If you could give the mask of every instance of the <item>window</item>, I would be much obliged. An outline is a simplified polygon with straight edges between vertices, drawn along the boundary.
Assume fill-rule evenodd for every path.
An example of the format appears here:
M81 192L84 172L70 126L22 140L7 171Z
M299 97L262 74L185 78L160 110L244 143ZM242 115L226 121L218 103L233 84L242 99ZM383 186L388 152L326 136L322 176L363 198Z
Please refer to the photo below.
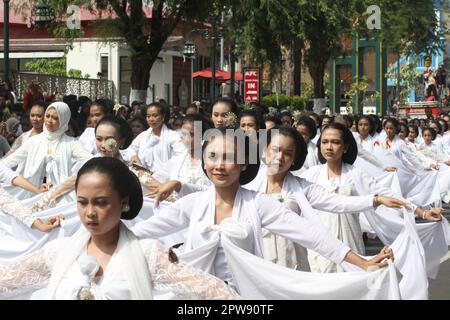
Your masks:
M127 98L127 103L129 103L129 98L131 90L131 70L132 72L131 64L131 60L130 58L126 56L122 56L121 58L120 56L120 76L119 74L120 81L119 96L121 97L126 96Z
M170 84L166 83L164 86L164 98L167 103L170 104L171 99L170 98Z
M109 57L107 56L101 56L101 65L99 78L102 79L108 79L109 67Z

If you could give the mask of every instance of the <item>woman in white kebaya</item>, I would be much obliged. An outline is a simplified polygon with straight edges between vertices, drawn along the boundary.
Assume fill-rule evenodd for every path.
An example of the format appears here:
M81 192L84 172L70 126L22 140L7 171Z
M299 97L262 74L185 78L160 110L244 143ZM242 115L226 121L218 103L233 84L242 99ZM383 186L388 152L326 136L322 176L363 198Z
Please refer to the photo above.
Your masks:
M393 118L389 118L384 121L384 126L385 138L380 138L374 141L374 145L373 152L382 162L389 166L397 167L397 175L399 179L403 196L419 206L428 206L426 205L440 206L441 202L441 198L438 181L438 173L428 170L417 156L415 152L408 147L404 140L400 139L398 135L400 128L399 122Z
M401 199L401 195L395 195L389 189L379 186L375 179L352 165L357 157L358 148L355 140L351 132L344 125L337 123L332 123L324 129L318 142L319 146L319 159L324 164L311 168L302 174L302 177L311 182L319 184L326 188L328 191L338 193L342 195L365 195L366 190L373 194L379 195L379 194ZM365 251L359 219L359 213L338 214L338 215L327 212L317 211L321 221L335 237L342 241L359 254L364 255ZM336 264L324 258L319 254L310 250L308 253L308 258L312 271L317 272L335 272L341 270ZM415 214L422 214L422 216L436 222L441 219L440 210L422 212L418 207Z
M123 155L125 160L133 162L143 166L154 173L154 177L157 181L161 179L161 175L168 160L172 157L181 154L185 151L180 135L166 126L170 115L167 107L159 103L151 103L146 110L146 119L149 126L149 129L141 133L135 138L130 146Z
M157 295L171 291L180 297L195 299L232 299L237 297L236 293L221 281L208 274L176 262L177 258L172 252L168 252L158 241L148 240L138 240L120 220L133 219L141 209L143 196L140 184L136 176L119 160L107 157L90 159L79 171L76 183L78 213L83 226L76 234L69 238L58 238L25 259L0 268L0 299L13 298L47 286L46 299L91 300L117 299L124 300L133 299L144 300L157 298Z
M301 167L305 159L307 149L302 137L295 129L287 127L276 127L268 132L267 140L268 144L263 154L263 159L267 167L261 167L256 178L244 187L251 190L265 193L283 203L286 207L300 215L311 206L316 209L336 213L347 213L352 212L356 213L372 209L380 204L398 208L405 205L403 202L389 197L372 195L347 197L330 192L320 185L312 183L300 177L294 177L292 172ZM264 255L265 259L290 268L295 268L305 271L309 270L307 258L305 249L289 240L271 233L263 228Z
M61 200L67 195L76 200L75 190L75 174L64 182L44 193L42 199L36 202L18 201L12 197L5 198L0 218L4 215L9 215L8 219L0 219L0 266L21 258L39 249L53 239L71 235L78 230L81 224L76 209L76 201L74 200L65 203ZM132 130L126 121L113 116L106 116L99 121L95 129L97 157L111 157L123 161L119 150L128 147L132 139ZM44 232L39 232L30 229L37 229ZM65 219L60 223L59 219Z
M90 105L89 112L89 118L93 127L87 127L84 131L79 138L79 142L84 146L87 151L94 155L97 151L96 144L95 128L100 120L104 117L111 114L112 112L111 108L108 104L106 100L97 100Z
M295 124L296 130L302 135L303 139L307 146L307 153L306 158L303 165L300 169L293 172L294 175L299 176L301 173L309 168L319 164L317 156L317 148L316 144L311 141L316 136L317 132L316 124L312 118L305 116L299 118L299 119Z
M23 176L35 185L41 185L45 177L46 184L58 185L69 178L72 174L73 165L76 160L83 163L92 157L78 141L73 138L69 137L65 134L68 128L68 123L70 119L70 110L66 103L60 102L53 102L47 109L45 113L45 119L43 132L30 138L18 149L14 153L3 159L5 164L11 169L24 162ZM31 194L15 189L6 190L19 199L26 199Z
M305 247L314 249L336 263L340 263L345 260L356 265L365 270L371 265L383 266L387 262L380 262L385 258L391 256L392 252L381 253L369 261L358 256L345 245L320 228L316 227L306 219L289 210L282 204L270 197L241 187L253 180L259 170L259 163L249 163L251 144L248 137L238 143L238 138L233 135L226 135L225 130L221 130L221 134L206 140L203 146L203 168L214 187L204 192L199 192L183 197L159 214L136 226L131 229L137 236L157 238L188 227L187 239L184 245L185 253L207 250L202 259L203 270L207 270L230 284L234 284L234 277L229 267L220 235L215 246L209 247L211 239L217 236L216 232L227 234L242 234L234 240L237 246L259 257L263 257L262 227L296 242Z
M30 110L29 120L32 127L29 131L27 131L22 134L16 139L8 152L5 157L11 154L15 151L31 137L36 135L42 133L44 124L44 116L46 108L45 104L34 104ZM19 164L19 167L14 171L22 172L22 164Z
M182 125L181 130L182 140L186 151L181 154L175 156L170 159L164 169L164 172L159 176L164 176L163 181L159 182L154 180L146 186L150 191L149 196L155 199L155 203L156 207L174 193L177 199L194 192L206 190L211 184L210 180L206 177L201 165L201 143L204 132L209 129L209 125L205 118L199 114L191 114L186 116L182 120Z

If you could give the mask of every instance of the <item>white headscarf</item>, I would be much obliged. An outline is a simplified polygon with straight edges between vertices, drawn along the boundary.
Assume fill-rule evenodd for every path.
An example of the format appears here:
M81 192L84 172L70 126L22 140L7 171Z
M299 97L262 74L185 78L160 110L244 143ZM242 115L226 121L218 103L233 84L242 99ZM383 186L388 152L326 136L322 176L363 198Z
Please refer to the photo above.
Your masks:
M68 124L71 116L71 112L69 107L66 103L62 102L54 102L46 110L44 118L51 108L55 109L58 115L60 124L59 129L54 132L50 132L44 124L43 131L43 135L48 142L54 142L60 139L68 129Z
M58 130L51 132L44 126L42 133L30 139L30 143L33 141L28 153L24 171L24 176L35 184L40 184L40 178L45 170L48 181L54 184L58 184L68 178L69 174L69 163L71 152L70 143L59 143L63 141L69 141L69 138L65 134L68 128L68 123L70 119L71 113L67 104L62 102L53 102L48 108L45 113L46 116L50 109L55 109L58 115L60 124ZM58 163L54 157L54 153L58 146L59 149L63 148L60 153L62 158ZM47 152L51 148L51 155Z

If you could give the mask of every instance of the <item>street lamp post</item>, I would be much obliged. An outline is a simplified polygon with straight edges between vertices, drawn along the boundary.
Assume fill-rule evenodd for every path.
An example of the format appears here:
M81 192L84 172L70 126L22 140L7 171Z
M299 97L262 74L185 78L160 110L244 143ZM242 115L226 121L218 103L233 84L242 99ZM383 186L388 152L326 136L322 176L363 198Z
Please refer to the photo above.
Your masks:
M3 0L4 4L4 32L3 36L4 54L3 59L4 57L4 81L9 81L9 0Z
M216 52L215 53L216 45L216 25L217 24L213 23L212 30L212 39L211 60L211 105L215 100L216 95L215 91L216 73L216 56L215 58Z

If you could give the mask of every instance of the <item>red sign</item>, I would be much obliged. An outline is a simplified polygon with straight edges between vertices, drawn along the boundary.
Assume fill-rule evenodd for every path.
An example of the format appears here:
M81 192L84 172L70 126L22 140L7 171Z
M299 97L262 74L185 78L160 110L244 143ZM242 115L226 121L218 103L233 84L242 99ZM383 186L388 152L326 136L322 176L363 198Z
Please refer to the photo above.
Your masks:
M259 100L259 69L246 69L244 73L244 98L245 102L258 102Z

